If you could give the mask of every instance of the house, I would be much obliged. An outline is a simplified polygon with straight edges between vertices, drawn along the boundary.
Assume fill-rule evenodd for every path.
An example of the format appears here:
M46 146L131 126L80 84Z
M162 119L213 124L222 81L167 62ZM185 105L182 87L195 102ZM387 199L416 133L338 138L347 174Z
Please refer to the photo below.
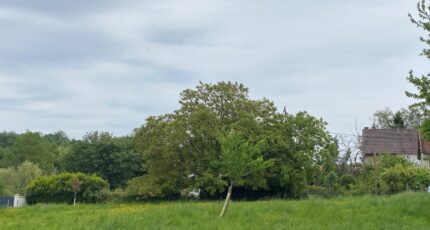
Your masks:
M415 129L372 129L366 128L362 130L361 149L365 162L371 160L375 156L382 153L386 153L398 155L402 155L410 161L418 164L422 164L424 160L430 156L430 142L421 137L419 130Z

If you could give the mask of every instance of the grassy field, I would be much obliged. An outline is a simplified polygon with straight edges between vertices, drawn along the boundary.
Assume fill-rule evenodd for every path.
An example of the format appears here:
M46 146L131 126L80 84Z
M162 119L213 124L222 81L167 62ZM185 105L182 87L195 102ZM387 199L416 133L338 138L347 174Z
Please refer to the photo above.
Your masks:
M233 202L226 218L222 219L217 217L222 205L222 202L183 202L136 204L79 205L75 207L67 205L37 205L19 209L0 209L0 229L122 229L260 229L391 229L430 229L430 195L423 193L406 193L389 197L374 197L370 196L350 198L316 199L297 201L286 201L279 200L251 202Z

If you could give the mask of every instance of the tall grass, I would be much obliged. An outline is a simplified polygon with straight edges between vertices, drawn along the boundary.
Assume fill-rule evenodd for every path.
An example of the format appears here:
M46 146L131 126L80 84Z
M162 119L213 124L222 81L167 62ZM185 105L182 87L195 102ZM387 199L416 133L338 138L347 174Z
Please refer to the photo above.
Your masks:
M0 209L0 229L125 229L263 229L388 229L392 230L401 229L430 229L430 195L423 193L407 193L388 197L375 197L371 196L327 199L317 199L297 201L286 201L278 200L251 202L233 202L225 219L217 218L223 202L167 202L163 203L79 205L75 207L68 205L45 205L41 204L19 209Z

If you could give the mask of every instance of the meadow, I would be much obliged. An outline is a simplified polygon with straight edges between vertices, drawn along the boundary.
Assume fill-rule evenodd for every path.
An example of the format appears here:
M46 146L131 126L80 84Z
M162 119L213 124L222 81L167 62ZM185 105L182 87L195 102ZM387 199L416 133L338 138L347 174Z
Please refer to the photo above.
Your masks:
M311 199L296 201L275 200L248 202L233 202L225 218L221 219L218 215L223 202L184 201L152 203L113 203L90 205L80 204L74 207L66 204L40 204L18 209L0 209L0 229L116 229L256 229L380 229L388 229L392 230L401 229L430 229L430 194L422 193L404 193L399 195L389 196L371 196L322 199Z

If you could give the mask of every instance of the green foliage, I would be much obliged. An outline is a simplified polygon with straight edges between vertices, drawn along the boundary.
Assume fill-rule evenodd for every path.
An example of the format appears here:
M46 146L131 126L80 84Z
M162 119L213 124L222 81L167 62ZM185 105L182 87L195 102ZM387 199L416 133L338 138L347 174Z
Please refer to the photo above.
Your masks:
M430 58L430 6L426 5L426 4L425 0L421 0L417 5L418 17L418 19L414 18L410 13L409 17L412 23L416 25L418 27L422 29L427 33L429 33L426 37L420 37L420 40L428 47L423 49L422 55L427 57L429 60Z
M425 119L420 129L420 131L422 135L423 138L427 140L430 140L430 119Z
M393 167L397 165L409 166L413 166L413 164L404 157L390 154L382 154L377 157L377 166L380 171L384 171L386 169Z
M388 193L397 193L409 190L420 191L424 191L430 184L430 169L426 168L417 167L401 165L400 164L386 170L382 173L381 177L387 185Z
M148 119L146 124L136 131L136 141L137 149L143 154L148 175L160 178L164 181L173 180L168 184L179 184L178 188L199 187L213 194L224 190L225 184L218 176L219 170L215 162L219 161L221 147L217 137L222 133L232 129L245 134L245 138L254 143L264 140L269 144L262 154L265 159L274 159L277 166L262 174L266 175L273 190L281 192L291 188L296 188L289 194L296 194L304 189L308 177L311 182L319 175L320 165L326 165L327 171L335 167L334 160L337 155L337 147L325 130L325 123L304 113L300 113L295 116L287 116L276 114L273 103L266 100L256 101L248 100L248 89L239 84L222 82L214 85L201 83L195 90L185 90L181 95L181 109L174 113ZM166 176L167 167L171 173ZM187 177L193 175L192 181Z
M419 167L408 161L405 157L388 154L382 154L363 165L361 173L355 177L355 183L350 186L350 194L356 195L371 194L389 194L396 193L408 190L416 190L418 185L421 190L425 186L426 180L417 178L425 178L425 174L421 174L427 170L427 169Z
M355 183L355 179L352 175L346 174L344 175L342 175L339 179L339 184L344 188L349 190Z
M52 144L56 146L67 145L69 145L71 141L65 132L61 131L56 131L56 132L48 134L46 134L42 137L44 138L50 142Z
M24 195L26 186L33 180L37 178L42 175L42 170L36 165L28 161L24 161L22 164L15 168L14 167L4 168L0 168L0 180L3 187L0 191L0 195L8 196L12 196L18 194Z
M137 151L142 154L144 161L145 179L163 188L170 188L176 191L188 188L201 188L203 193L215 196L220 195L225 189L225 181L219 176L220 170L221 145L219 140L219 136L231 130L242 133L244 139L253 144L261 142L268 143L261 152L262 159L274 161L273 166L262 170L261 175L267 183L267 191L264 187L261 194L267 196L300 197L308 184L322 184L327 173L336 169L336 162L338 151L336 142L329 134L326 129L326 123L303 112L293 115L286 115L277 113L273 102L266 99L258 100L250 100L248 94L248 89L241 84L228 82L220 82L216 84L207 84L201 83L194 89L188 89L182 92L180 100L181 107L172 113L154 117L149 117L144 125L135 131L134 140ZM249 188L261 187L261 180L252 180L242 186Z
M166 199L174 199L180 197L180 192L175 184L170 184L171 180L162 181L162 178L158 178L151 176L146 175L134 178L128 182L128 185L125 193L127 197L138 200L146 200L163 198Z
M421 0L417 5L418 15L418 19L414 18L410 13L409 15L411 22L419 28L423 29L427 36L419 38L426 46L423 50L421 54L430 60L430 6L426 5L425 0ZM417 106L421 106L425 107L430 105L430 73L426 75L422 75L419 77L415 76L411 70L407 80L416 87L417 91L416 93L406 92L406 96L419 100L415 105Z
M82 173L62 173L62 174L50 176L43 176L38 178L31 182L29 186L27 187L26 196L28 203L32 204L39 203L73 203L74 193L72 185L73 180L77 178L80 182L80 191L77 195L77 200L81 202L90 203L95 203L105 201L107 198L107 191L109 188L109 184L101 178L95 175L86 175Z
M0 180L2 184L2 194L0 194L0 195L5 196L10 196L14 195L17 188L16 188L18 183L14 176L15 176L15 169L12 167L8 168L0 168Z
M329 190L334 191L336 188L338 184L338 177L336 173L335 172L331 172L326 176L325 181L325 185Z
M42 137L40 133L34 133L29 131L25 133L17 136L13 144L4 154L2 161L2 167L8 167L12 166L15 167L19 165L25 161L29 161L36 164L43 170L46 172L54 172L54 166L55 158L57 155L54 146L50 144L47 140Z
M308 197L313 198L314 196L319 197L327 197L329 192L329 191L326 187L314 185L312 185L307 187L306 192L308 196Z
M258 186L265 187L266 183L265 179L262 175L262 172L273 165L274 161L273 160L264 160L261 153L264 143L260 142L254 145L245 140L242 134L238 132L232 131L227 134L227 135L220 137L221 151L219 166L220 174L228 180L228 184L233 184L236 186L248 185L256 187Z
M100 132L88 133L81 141L76 141L72 146L70 152L64 156L62 166L66 171L75 172L81 172L90 174L94 173L108 180L112 188L116 188L125 186L127 181L132 178L141 175L141 169L142 161L140 155L134 151L133 146L132 139L128 137L117 138L113 137L108 133Z
M298 198L306 195L306 189L308 185L312 185L323 186L326 175L336 169L336 162L338 154L338 149L336 141L331 137L326 129L326 124L323 120L315 118L304 112L301 112L295 115L278 115L275 121L268 130L264 137L268 147L264 153L265 159L275 159L275 165L269 170L268 177L270 189L276 192L276 196L286 198L291 197Z
M12 146L15 140L18 135L14 132L10 132L2 131L4 132L0 132L0 148L6 148Z
M406 123L403 117L402 116L402 115L399 111L395 113L392 120L392 128L399 128L401 129L406 128L406 124L404 123Z

